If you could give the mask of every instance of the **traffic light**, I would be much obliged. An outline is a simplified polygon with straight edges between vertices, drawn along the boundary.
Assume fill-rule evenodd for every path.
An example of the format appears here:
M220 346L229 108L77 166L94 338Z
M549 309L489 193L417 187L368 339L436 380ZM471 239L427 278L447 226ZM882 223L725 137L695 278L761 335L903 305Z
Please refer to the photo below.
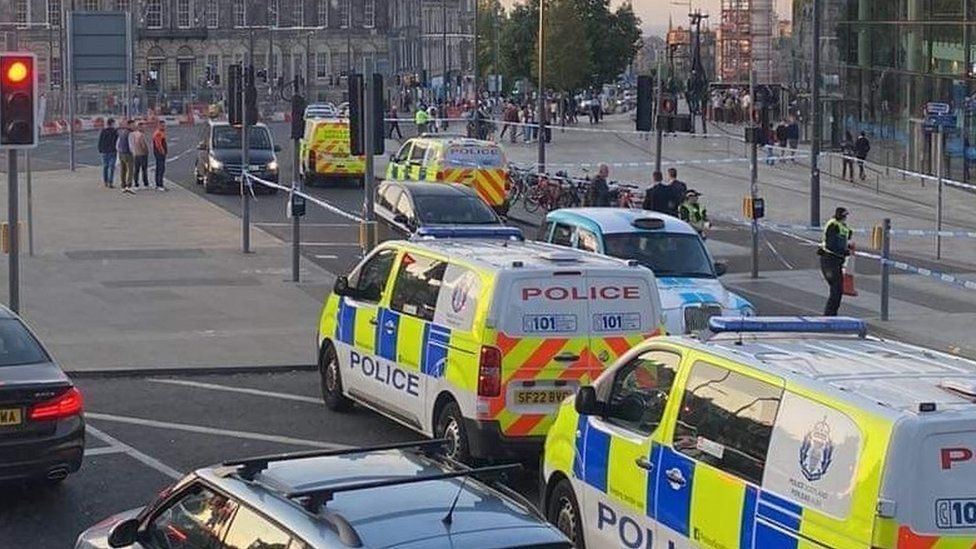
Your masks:
M0 148L9 149L33 148L37 146L37 122L35 118L37 99L37 75L35 69L35 57L33 53L0 53Z
M639 75L637 82L637 98L636 121L636 130L642 132L648 132L653 130L653 108L654 102L653 97L653 83L650 75Z
M296 93L291 96L291 139L302 139L304 136L304 111L307 105L306 100L300 95Z
M350 74L348 78L349 125L350 141L350 154L356 156L365 154L365 149L363 115L363 99L364 77L362 74Z
M240 64L231 64L228 67L227 84L227 104L228 120L231 125L238 125L242 123L243 114L242 113L242 68Z
M248 66L244 72L244 103L243 107L244 117L244 123L249 126L255 125L258 120L257 93L254 76L255 72L253 66Z
M385 152L385 118L383 76L375 72L372 76L371 89L371 112L373 151L373 155L383 155Z

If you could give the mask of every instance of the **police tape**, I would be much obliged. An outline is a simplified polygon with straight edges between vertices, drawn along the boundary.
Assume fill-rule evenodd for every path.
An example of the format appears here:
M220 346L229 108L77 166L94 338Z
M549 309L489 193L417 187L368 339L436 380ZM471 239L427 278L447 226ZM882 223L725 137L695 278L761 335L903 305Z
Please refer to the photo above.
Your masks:
M626 162L584 162L546 163L546 167L559 168L597 168L602 165L606 165L613 168L634 168L653 167L657 164L652 161L628 161ZM661 163L670 166L687 166L721 164L729 164L746 163L751 160L748 158L727 158L723 159L690 159L666 160ZM801 154L790 157L784 156L775 158L778 160L787 160L791 158L805 158L810 155L805 154ZM509 163L517 168L522 169L515 163Z
M878 164L865 159L861 159L840 153L830 152L822 152L820 156L831 157L836 157L844 160L862 163L879 171L883 169L904 176L938 182L940 177L931 175ZM976 191L976 185L950 179L942 177L942 183L948 186L972 191Z
M944 283L952 285L969 290L976 291L976 281L961 278L954 275L912 265L905 262L890 259L886 259L879 255L861 251L855 251L855 255L877 260L894 268L907 272L929 278Z
M296 195L325 209L340 216L355 222L360 223L366 222L363 218L354 214L348 212L332 204L299 190L262 179L248 173L245 173L247 179L267 187L276 189Z
M976 238L976 231L945 231L917 229L890 229L889 233L893 236L924 237L937 236L947 238Z

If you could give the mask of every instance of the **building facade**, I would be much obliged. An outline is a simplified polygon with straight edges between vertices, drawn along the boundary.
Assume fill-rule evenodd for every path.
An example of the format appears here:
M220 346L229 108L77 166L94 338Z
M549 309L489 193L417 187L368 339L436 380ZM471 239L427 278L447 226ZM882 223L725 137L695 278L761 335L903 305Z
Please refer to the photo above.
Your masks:
M252 54L255 67L269 75L267 82L258 81L259 95L264 103L282 103L278 88L279 78L289 83L295 75L301 77L311 100L343 100L345 73L349 70L389 73L388 38L391 14L387 0L5 0L17 21L32 24L31 29L19 32L21 45L35 52L39 60L41 87L47 91L49 112L53 115L63 114L63 60L66 40L62 24L72 3L78 11L118 10L131 11L133 28L133 108L136 113L151 107L161 112L182 110L188 102L209 102L221 99L228 65L242 62ZM121 112L125 86L79 87L78 112Z

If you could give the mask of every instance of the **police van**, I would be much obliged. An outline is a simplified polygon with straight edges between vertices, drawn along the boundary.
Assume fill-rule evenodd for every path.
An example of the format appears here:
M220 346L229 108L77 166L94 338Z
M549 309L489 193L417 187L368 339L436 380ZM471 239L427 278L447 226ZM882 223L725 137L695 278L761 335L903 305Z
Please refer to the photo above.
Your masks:
M319 366L324 401L331 410L347 410L354 401L425 435L449 438L452 458L462 460L472 457L509 457L538 459L545 433L560 402L596 377L618 357L644 338L662 333L662 314L654 273L631 262L514 238L521 233L511 227L470 229L443 227L421 229L412 241L391 241L381 244L347 276L340 276L324 305L319 332Z
M976 362L898 342L867 338L865 322L851 318L714 317L702 336L663 337L645 341L624 355L593 384L562 404L545 444L543 494L547 516L580 547L677 548L693 547L758 548L968 549L976 546Z

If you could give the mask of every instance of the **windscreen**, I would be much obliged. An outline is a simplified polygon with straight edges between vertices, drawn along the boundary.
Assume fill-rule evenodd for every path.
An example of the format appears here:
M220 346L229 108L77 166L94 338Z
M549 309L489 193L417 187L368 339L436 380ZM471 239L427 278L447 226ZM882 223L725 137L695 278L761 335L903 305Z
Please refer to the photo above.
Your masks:
M21 322L15 319L0 319L0 367L40 363L49 361L48 356Z
M229 126L220 126L214 128L213 139L213 147L216 149L241 149L241 128ZM260 127L254 127L249 130L248 137L250 149L268 150L272 150L271 138L266 128Z
M446 152L445 164L451 167L462 168L504 168L506 164L506 160L500 148L488 145L451 145Z
M473 196L452 196L447 199L443 196L428 196L423 195L414 197L417 212L424 225L437 224L482 225L501 223L497 216L480 198Z
M676 277L715 278L712 264L701 239L697 235L657 232L635 232L604 235L605 254L615 257L635 260L642 265L651 269L657 277Z

